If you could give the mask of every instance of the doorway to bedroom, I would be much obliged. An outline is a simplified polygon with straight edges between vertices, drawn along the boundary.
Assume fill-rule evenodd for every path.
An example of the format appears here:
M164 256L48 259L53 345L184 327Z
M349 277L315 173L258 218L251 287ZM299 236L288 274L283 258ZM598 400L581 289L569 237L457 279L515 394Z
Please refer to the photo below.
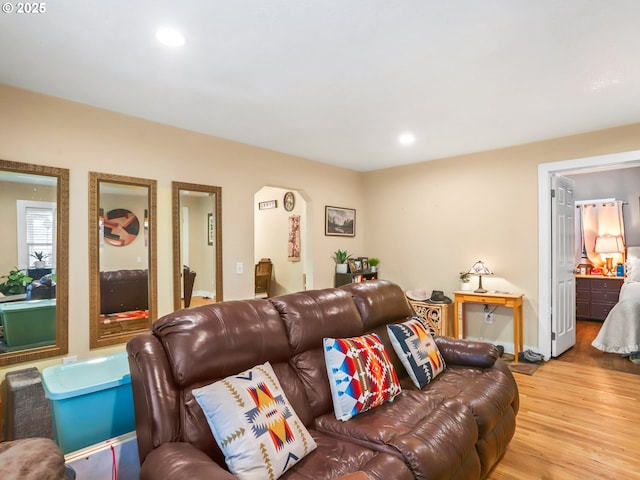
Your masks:
M634 212L633 216L625 220L628 245L640 245L640 212L639 208L640 186L640 151L633 151L595 157L591 157L539 165L538 171L539 237L539 319L538 342L540 352L547 358L552 357L552 337L554 333L551 319L552 305L552 291L556 281L552 273L555 269L552 253L557 246L552 239L551 230L552 221L551 204L551 178L558 175L567 176L576 176L579 180L594 183L593 192L598 193L612 185L616 187L623 185L626 190L610 195L605 198L626 196L630 211Z

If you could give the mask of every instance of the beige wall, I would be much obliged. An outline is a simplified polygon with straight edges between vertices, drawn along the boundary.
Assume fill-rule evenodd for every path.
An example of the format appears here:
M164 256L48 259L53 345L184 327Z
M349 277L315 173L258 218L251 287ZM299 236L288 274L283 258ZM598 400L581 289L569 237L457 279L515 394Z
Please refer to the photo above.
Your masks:
M364 208L361 174L351 171L214 137L199 134L59 99L0 85L0 159L70 168L70 236L69 353L85 358L123 350L124 346L89 351L88 228L88 171L156 179L158 183L158 283L159 314L172 311L171 180L222 187L223 275L225 300L253 297L254 194L264 185L279 186L304 191L309 207L309 220L314 227L311 234L314 285L318 288L333 286L334 265L329 256L339 247L360 252L366 232L362 227L355 239L324 237L324 205L340 205L356 208L360 213ZM32 366L42 367L61 361L55 359L10 367L11 370ZM235 262L244 262L244 275L235 274Z
M610 153L636 150L640 148L640 123L623 127L486 152L478 153L371 172L365 175L366 226L365 248L370 255L380 257L380 276L397 282L405 288L443 289L449 296L458 288L458 272L467 269L478 259L484 260L496 275L483 278L484 287L493 290L520 292L525 293L524 324L524 345L535 349L538 345L538 172L538 164L555 162ZM496 309L494 324L483 326L481 307L470 306L468 327L470 336L509 344L513 344L511 310Z
M92 171L157 179L158 183L158 263L159 314L172 311L171 180L222 186L223 263L225 299L250 298L253 294L254 194L266 185L301 191L308 204L312 278L315 289L332 286L334 265L329 257L339 248L360 255L380 257L381 277L396 281L404 288L442 289L449 295L457 286L457 272L467 268L477 259L484 259L497 275L486 279L487 288L525 292L525 344L535 347L537 343L538 262L537 219L537 164L640 149L640 124L526 145L383 170L363 174L184 130L0 85L0 159L70 168L70 352L84 358L120 350L125 346L89 351L89 315L87 223L88 171ZM346 206L357 210L357 237L324 237L324 205ZM510 312L497 311L494 326L472 330L469 334L495 341L508 341L511 335ZM56 359L11 367L44 366L60 361ZM235 264L243 261L245 275L235 275Z

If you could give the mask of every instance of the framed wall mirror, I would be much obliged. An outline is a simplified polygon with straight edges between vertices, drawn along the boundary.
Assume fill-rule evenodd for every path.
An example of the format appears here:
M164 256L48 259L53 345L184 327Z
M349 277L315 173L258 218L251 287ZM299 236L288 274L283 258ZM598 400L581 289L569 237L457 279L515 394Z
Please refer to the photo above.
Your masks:
M0 267L0 366L64 355L68 352L68 248L69 226L69 170L59 168L0 160L0 207L3 231L0 241L1 248Z
M173 275L174 309L178 309L208 303L223 301L222 269L221 200L221 187L176 182L172 182L173 251Z
M127 342L133 335L150 329L152 322L157 317L156 238L156 194L157 184L156 180L89 172L89 198L90 312L90 347L95 348Z

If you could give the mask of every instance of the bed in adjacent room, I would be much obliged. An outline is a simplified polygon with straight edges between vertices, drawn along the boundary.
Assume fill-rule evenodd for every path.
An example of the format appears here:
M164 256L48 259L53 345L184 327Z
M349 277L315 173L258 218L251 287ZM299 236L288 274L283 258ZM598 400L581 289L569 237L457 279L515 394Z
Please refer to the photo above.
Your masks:
M604 352L621 354L636 357L635 353L640 352L640 247L627 247L626 277L622 286L618 303L612 308L605 320L597 336L592 343L594 347Z

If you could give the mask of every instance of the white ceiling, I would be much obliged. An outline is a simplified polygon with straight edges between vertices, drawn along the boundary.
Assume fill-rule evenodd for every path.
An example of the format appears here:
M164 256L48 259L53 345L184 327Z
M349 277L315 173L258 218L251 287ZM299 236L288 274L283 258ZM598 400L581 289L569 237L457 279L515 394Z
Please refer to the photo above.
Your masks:
M433 159L632 123L640 120L640 0L183 0L53 0L44 2L46 12L35 14L0 13L0 82L200 132L361 171ZM182 48L168 48L155 41L155 30L163 24L180 28L187 40ZM397 144L398 134L413 131L418 141L408 147Z

